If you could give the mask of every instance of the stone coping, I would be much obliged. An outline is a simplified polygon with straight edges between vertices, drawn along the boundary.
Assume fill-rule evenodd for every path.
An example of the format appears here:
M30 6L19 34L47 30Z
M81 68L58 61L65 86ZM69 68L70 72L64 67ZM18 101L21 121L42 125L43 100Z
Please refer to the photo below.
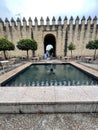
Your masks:
M47 87L43 86L45 87L0 87L0 95L3 95L1 96L0 97L0 103L62 103L67 102L65 103L72 102L94 102L98 102L98 86L67 86L69 87L61 86L53 86Z
M76 62L72 62L72 60L70 63L78 68L83 70L88 73L96 77L97 79L98 77L98 71L91 68L85 66Z
M7 80L21 71L32 64L32 62L28 62L24 64L8 72L7 72L0 76L0 84Z

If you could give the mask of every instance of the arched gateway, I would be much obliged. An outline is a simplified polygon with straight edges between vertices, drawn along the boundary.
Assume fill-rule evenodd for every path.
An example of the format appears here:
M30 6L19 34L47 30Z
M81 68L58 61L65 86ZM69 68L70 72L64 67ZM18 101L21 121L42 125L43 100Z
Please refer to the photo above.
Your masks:
M75 20L71 15L69 21L65 15L63 22L60 16L57 21L56 21L55 17L53 17L51 23L49 17L47 17L45 25L44 20L41 16L39 23L38 20L35 16L34 23L34 25L31 18L28 19L28 23L27 25L27 21L24 17L22 20L22 24L21 21L18 17L16 21L14 21L13 17L10 21L6 18L4 22L0 17L0 37L5 37L9 40L13 42L15 45L15 51L9 52L8 51L8 56L10 57L14 57L24 56L27 54L23 51L18 50L16 46L18 41L21 39L26 38L33 38L38 44L38 48L36 52L35 53L36 57L38 54L41 58L46 51L47 44L48 45L52 45L53 47L54 55L55 57L59 57L70 56L70 52L67 47L71 42L75 44L76 48L73 53L74 58L76 56L93 55L93 51L91 50L87 50L85 46L91 40L98 39L98 26L97 17L95 16L92 21L90 15L86 21L84 15L80 22L78 15ZM29 51L30 56L32 57L32 53L33 52ZM4 54L2 52L0 56ZM98 56L98 51L97 54Z
M46 48L48 45L52 45L53 49L53 57L56 57L56 40L54 35L52 34L47 34L44 38L44 53L46 53Z

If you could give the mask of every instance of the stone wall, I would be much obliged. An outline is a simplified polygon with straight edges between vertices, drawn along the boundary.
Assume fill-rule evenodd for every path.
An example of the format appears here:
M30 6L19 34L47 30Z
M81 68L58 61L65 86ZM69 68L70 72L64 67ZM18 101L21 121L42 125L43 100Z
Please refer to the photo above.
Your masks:
M52 20L50 25L50 21L49 17L47 17L46 22L46 24L44 24L44 21L42 17L41 16L40 23L41 24L38 24L38 20L35 16L34 23L34 25L31 18L28 19L28 21L24 18L23 17L22 22L18 17L16 21L13 18L9 21L6 17L5 21L2 21L2 19L0 19L0 37L4 37L13 42L15 45L16 47L17 41L18 41L23 38L33 38L37 41L38 45L38 50L36 51L36 55L38 55L43 56L44 52L44 39L46 35L51 34L55 37L56 41L56 56L65 56L65 54L70 55L70 53L67 48L67 47L72 41L76 46L76 50L73 51L73 55L75 56L80 55L91 55L95 52L92 50L87 50L85 47L87 43L91 40L97 39L98 37L98 30L97 17L95 16L92 21L90 15L87 20L86 20L84 16L83 17L80 22L78 15L74 22L72 15L68 21L67 17L62 21L61 17L58 18L57 23L54 16ZM20 51L16 48L14 52L7 52L9 56L25 56L26 54L26 52ZM32 54L30 51L30 56L32 56ZM98 56L98 51L97 54Z

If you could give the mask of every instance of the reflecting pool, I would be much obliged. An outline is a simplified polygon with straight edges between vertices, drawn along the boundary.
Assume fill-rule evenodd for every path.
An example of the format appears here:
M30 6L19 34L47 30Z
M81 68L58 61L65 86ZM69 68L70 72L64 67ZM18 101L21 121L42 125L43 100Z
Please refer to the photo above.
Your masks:
M17 75L10 80L4 83L3 82L3 86L72 86L89 85L96 85L98 84L98 80L95 79L89 75L73 66L69 64L47 64L43 65L42 64L38 65L33 65L29 67L22 72Z

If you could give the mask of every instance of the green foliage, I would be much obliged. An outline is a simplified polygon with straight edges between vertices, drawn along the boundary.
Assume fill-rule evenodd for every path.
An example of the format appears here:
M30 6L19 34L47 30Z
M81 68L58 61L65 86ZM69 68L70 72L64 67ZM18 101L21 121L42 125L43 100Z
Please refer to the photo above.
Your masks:
M93 58L94 57L95 60L96 56L96 51L98 48L98 39L90 41L89 41L87 45L86 43L86 47L87 49L91 49L95 50L94 54Z
M68 47L68 48L71 52L71 59L72 57L72 50L75 50L75 45L71 42Z
M28 51L30 50L34 51L37 50L37 42L35 40L29 39L21 39L21 40L17 42L17 47L18 49L27 51L27 59L28 57Z
M33 42L33 46L32 50L35 51L37 50L37 43L34 39Z
M52 47L49 51L48 49L48 52L50 56L54 53L54 49Z
M33 46L33 41L30 39L20 39L22 40L18 41L17 46L18 49L23 50L32 50Z
M95 49L98 49L98 39L96 39L95 42Z
M98 40L92 40L91 42L90 40L86 46L87 49L98 49Z
M75 50L75 45L72 43L70 43L68 47L69 50Z
M5 38L0 38L0 51L4 51L9 50L7 51L14 50L15 48L14 44Z
M15 48L14 44L5 38L0 38L0 51L3 51L4 52L4 56L6 60L7 59L5 51L7 51L8 49L8 51L12 50L16 49Z
M86 43L86 48L89 49L95 49L94 46L94 41L89 41L87 45Z

